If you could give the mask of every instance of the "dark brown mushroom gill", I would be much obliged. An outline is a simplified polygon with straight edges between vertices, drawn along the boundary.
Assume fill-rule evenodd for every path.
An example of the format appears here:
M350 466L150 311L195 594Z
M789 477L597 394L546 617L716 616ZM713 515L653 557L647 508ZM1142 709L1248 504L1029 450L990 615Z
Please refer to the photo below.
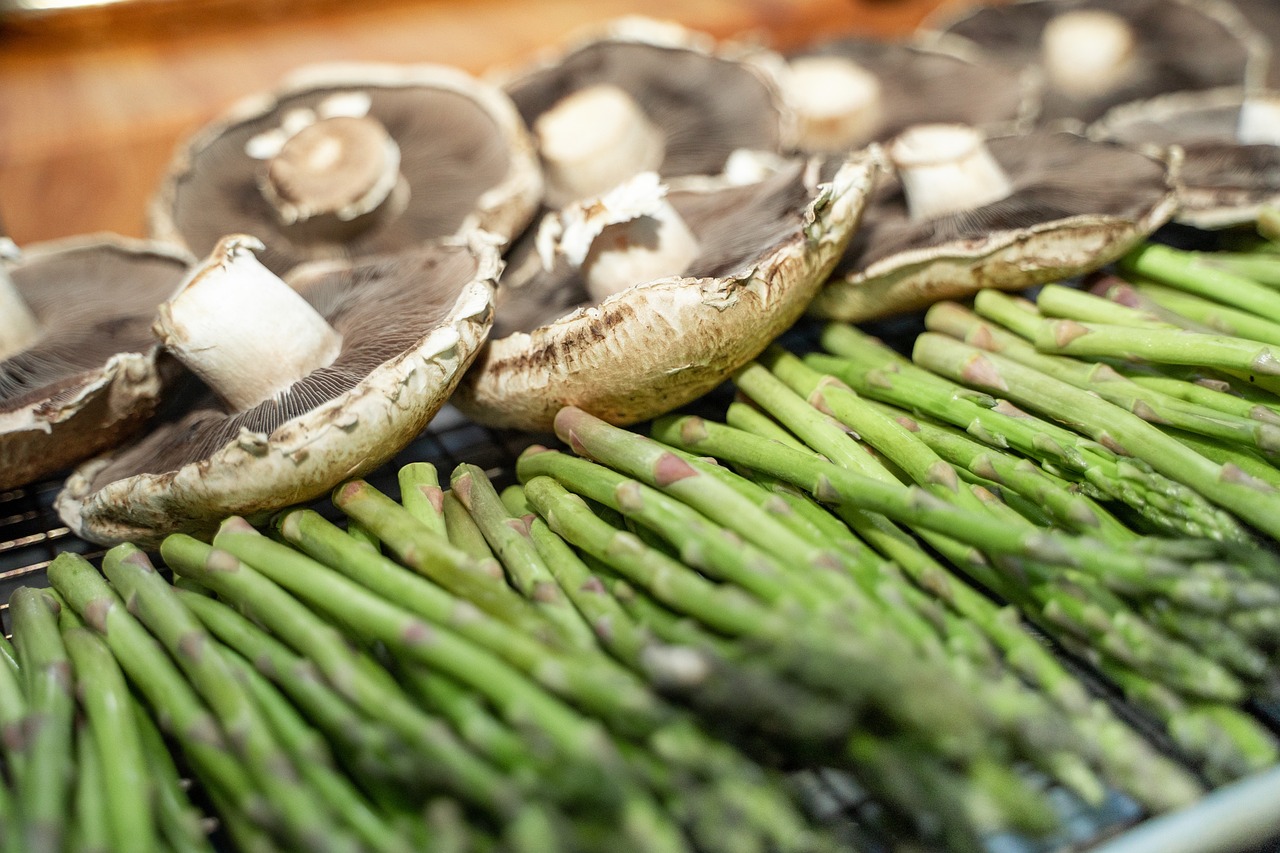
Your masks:
M280 97L271 111L231 125L205 141L197 158L176 179L171 216L195 255L207 255L223 235L242 232L259 238L267 246L259 257L265 267L280 275L305 260L375 255L455 233L483 195L507 176L512 156L502 128L473 99L451 89L410 86L332 86L309 89ZM400 171L409 187L403 207L376 215L366 229L343 240L325 240L282 226L273 207L259 186L265 162L247 156L245 149L250 139L279 127L282 115L294 109L315 109L329 97L352 91L366 93L370 99L369 115L377 119L400 148Z
M11 279L41 324L42 334L35 344L0 363L0 413L16 411L44 400L57 400L60 393L73 393L91 373L100 370L112 356L127 352L146 352L157 345L151 326L156 305L172 295L189 264L177 252L171 255L133 251L123 246L95 240L61 250L56 243L30 254L10 270Z
M1253 217L1250 208L1280 197L1280 145L1241 142L1241 117L1247 94L1242 89L1227 89L1198 93L1180 93L1117 109L1090 128L1091 135L1132 145L1147 144L1162 146L1178 145L1184 152L1181 171L1184 192L1178 217L1207 228L1240 223ZM1248 96L1273 101L1280 93L1257 90ZM1238 218L1228 210L1233 207L1239 210ZM1196 218L1207 215L1217 221Z
M1013 192L1003 199L975 208L921 221L912 221L901 182L894 175L886 175L876 184L861 223L834 276L841 277L902 252L968 241L981 242L994 232L1032 228L1056 220L1085 215L1104 215L1137 220L1144 216L1154 201L1169 192L1165 164L1122 147L1091 142L1073 134L1039 132L1026 135L993 138L986 141L990 152L1012 181Z
M172 406L170 416L142 440L122 452L94 475L91 491L135 474L173 472L185 465L204 460L245 431L269 435L279 427L352 389L375 369L414 347L422 338L445 319L465 286L474 280L479 266L475 256L462 246L431 246L391 256L381 256L292 283L343 338L342 351L333 363L304 377L278 396L241 413L228 413L213 393L193 379L183 402Z
M666 152L658 171L663 177L719 173L732 151L741 148L776 151L782 146L782 120L775 92L761 75L734 61L687 48L664 46L609 38L587 44L559 60L555 65L531 71L505 87L528 126L568 95L596 84L611 84L627 92L662 133Z
M1035 79L1023 69L1009 66L972 48L963 56L958 45L943 39L930 46L855 37L846 37L810 47L789 56L790 61L811 57L837 57L847 59L874 75L880 86L880 118L872 135L862 143L888 140L914 125L930 123L960 123L991 130L1008 129L1033 119L1038 92Z
M1097 9L1118 15L1129 23L1134 39L1132 62L1114 85L1090 97L1075 97L1049 84L1045 89L1041 120L1073 118L1090 123L1114 105L1148 98L1166 92L1215 88L1243 83L1251 58L1250 49L1227 15L1218 13L1211 4L1167 0L1023 0L1011 3L985 6L947 25L945 31L971 40L1002 61L1027 66L1041 62L1042 36L1047 25L1062 13Z
M666 197L699 242L699 255L680 275L701 278L733 277L756 259L765 256L801 228L800 216L811 196L804 182L804 164L795 162L759 183L710 190L672 189ZM539 269L517 287L504 287L500 279L493 335L496 340L516 332L528 332L550 323L578 308L591 304L582 275L561 260L551 271ZM534 235L526 234L513 250L513 255L536 263L532 246Z

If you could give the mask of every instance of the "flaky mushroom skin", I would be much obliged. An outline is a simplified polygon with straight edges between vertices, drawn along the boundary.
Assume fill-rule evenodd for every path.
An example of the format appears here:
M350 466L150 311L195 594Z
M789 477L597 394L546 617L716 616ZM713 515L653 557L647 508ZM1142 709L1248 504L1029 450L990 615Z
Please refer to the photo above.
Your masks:
M176 371L176 366L158 359L158 347L153 345L143 350L112 355L101 367L73 375L44 388L0 403L0 489L15 488L68 467L118 444L135 435L155 412L163 387ZM148 255L174 266L173 286L177 285L187 265L193 260L188 254L164 245L103 234L52 241L29 248L24 254L24 262L34 263L52 255L100 249L131 255Z
M1230 87L1211 91L1178 93L1115 108L1088 129L1089 137L1135 145L1158 146L1179 145L1184 151L1178 209L1173 218L1180 223L1203 229L1219 229L1252 223L1264 208L1280 205L1280 146L1265 144L1248 145L1237 142L1236 131L1245 94L1243 89Z
M471 239L479 265L473 280L465 285L444 322L424 335L415 347L377 369L349 391L282 425L269 435L246 431L206 459L165 473L136 475L92 490L93 479L110 461L103 456L77 468L56 500L56 509L70 528L81 537L107 546L128 541L145 547L154 545L171 532L209 536L223 518L234 514L256 519L281 508L320 497L347 478L359 477L380 466L418 435L447 400L484 340L492 323L494 291L501 261L491 236L480 234Z
M432 65L405 66L370 63L327 63L305 66L286 76L272 92L246 96L180 146L148 208L149 231L155 239L172 243L204 257L225 233L245 232L257 237L268 246L260 260L280 276L298 264L314 260L343 259L400 250L409 242L420 242L482 229L508 240L521 231L532 218L542 196L541 170L530 137L512 102L498 89L451 67ZM179 220L179 197L205 153L226 136L243 132L284 107L323 93L365 89L408 90L417 87L467 99L483 110L507 148L506 174L478 195L473 207L437 222L426 222L429 217L398 215L386 224L375 225L349 242L297 240L238 221L195 240ZM239 214L250 211L265 222L270 214L251 181L234 187ZM463 149L448 152L454 163L465 164L477 152ZM426 198L441 191L439 187L410 189ZM416 120L430 121L430 114Z
M946 299L963 299L985 288L1016 290L1079 275L1115 260L1171 218L1178 204L1178 151L1149 157L1165 166L1163 192L1142 206L1136 215L1092 214L1076 215L1023 227L998 229L936 245L904 250L862 266L856 265L832 278L809 306L809 314L820 318L856 322L907 313ZM876 196L896 193L897 181L886 177L878 186Z
M571 404L618 425L634 423L668 411L703 395L756 355L799 318L840 256L857 225L875 170L866 153L852 156L808 206L794 234L741 277L724 279L671 277L637 285L526 334L520 332L490 342L459 388L454 402L464 413L485 424L534 430L549 430L558 409Z

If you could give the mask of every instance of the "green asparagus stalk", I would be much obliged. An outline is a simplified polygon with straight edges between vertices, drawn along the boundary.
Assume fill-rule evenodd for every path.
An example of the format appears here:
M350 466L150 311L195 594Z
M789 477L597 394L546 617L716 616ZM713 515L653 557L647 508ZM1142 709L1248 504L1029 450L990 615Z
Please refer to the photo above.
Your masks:
M375 787L390 780L406 784L423 781L413 768L414 762L403 760L407 745L387 727L366 716L329 686L314 662L294 652L236 611L219 601L180 589L179 598L218 640L251 662L277 685L339 749L357 777Z
M137 793L146 788L148 771L131 698L124 675L105 643L88 628L74 628L64 633L64 642L75 671L77 689L84 711L89 736L86 747L94 752L101 778L109 850L122 853L149 851L156 848L152 805L150 799Z
M1132 292L1173 314L1220 334L1249 339L1280 346L1280 323L1261 317L1256 314L1226 305L1176 289L1151 283L1139 283L1125 286L1131 288ZM1125 290L1117 288L1116 292L1108 294L1111 299L1124 298Z
M401 467L398 472L398 481L401 493L401 502L407 512L420 522L429 528L439 537L448 537L444 511L444 492L440 484L437 469L428 462L412 462Z
M1124 273L1148 279L1251 312L1268 319L1280 322L1280 293L1253 280L1204 263L1195 254L1156 244L1147 244L1132 251L1118 263Z
M23 761L16 785L23 851L57 853L63 845L65 829L64 818L71 801L71 788L74 763L73 720L75 706L72 668L57 625L56 604L45 592L27 587L15 590L10 599L13 639L28 708L24 723Z
M246 556L261 555L261 559L281 560L309 572L315 561L341 573L362 586L436 624L458 632L462 636L497 655L545 687L608 722L614 730L628 736L643 736L666 722L670 712L635 680L596 656L559 651L497 619L486 619L467 604L385 558L368 559L346 546L336 528L313 511L301 510L286 514L279 522L280 535L311 558L281 552L261 537L221 535L217 542Z
M557 626L570 645L585 649L596 648L594 636L588 626L566 598L533 543L527 525L506 510L495 488L481 469L471 465L460 465L451 476L452 492L469 513L502 563L513 586L527 599L531 601L548 620Z
M108 853L113 850L108 822L108 809L105 799L107 791L104 782L104 768L95 744L86 724L78 724L74 730L74 761L76 773L71 800L72 808L68 831L68 844L70 848L85 853Z
M1219 466L1195 453L1146 422L1079 389L1045 376L993 353L987 353L940 335L926 333L917 339L915 352L918 363L957 380L1008 395L1014 402L1037 409L1104 443L1141 457L1157 471L1191 487L1272 537L1280 535L1280 494L1229 466Z
M139 737L149 781L148 787L157 825L156 830L165 848L176 853L212 853L206 821L203 815L190 801L184 784L170 752L154 722L143 707L131 699L130 704Z
M483 567L486 572L498 577L503 577L501 565L497 559L479 527L455 494L450 491L444 493L442 500L442 511L446 524L446 536L449 542Z
M1280 426L1252 418L1229 415L1134 383L1105 363L1089 363L1042 353L1019 338L996 326L983 322L974 314L954 303L937 303L926 314L926 326L932 331L944 333L984 350L996 353L1057 380L1091 392L1149 422L1169 425L1234 442L1254 446L1267 453L1280 452ZM986 300L988 307L1001 300Z
M24 754L24 739L23 724L28 711L26 696L22 684L23 676L19 669L14 649L0 630L0 758L13 779L21 778L23 772ZM10 824L9 829L13 828L16 824ZM4 837L0 831L0 841ZM0 775L1 783L4 775Z
M605 781L614 773L613 781L625 791L625 778L609 736L599 724L579 714L492 653L442 625L430 623L287 546L263 537L246 524L233 522L224 525L216 538L220 548L247 553L250 545L258 545L251 564L255 570L317 608L358 629L360 635L383 642L394 655L437 669L486 697L504 719L579 772L583 796L599 796L606 803L620 791ZM299 573L295 566L306 565L307 571Z
M1121 456L1101 444L1024 412L1006 401L958 385L917 366L870 339L850 325L832 324L823 329L823 345L840 358L815 354L804 359L820 371L837 376L862 394L910 411L919 411L965 430L979 440L996 448L1011 447L1060 471L1074 473L1098 493L1125 502L1158 529L1179 535L1248 541L1248 536L1231 515L1217 508L1192 489L1154 472L1146 463Z
M512 815L519 807L519 796L490 766L480 761L438 721L422 713L402 692L389 690L386 684L373 678L341 633L271 580L240 562L232 554L181 535L172 535L162 543L161 552L167 565L176 573L193 578L216 592L297 651L303 649L333 687L369 716L387 723L421 756L423 769L438 787L452 792L490 814L499 817Z
M1261 210L1258 216L1256 226L1259 235L1272 243L1280 243L1280 209L1273 207L1266 207Z
M48 576L54 588L62 594L70 606L104 639L132 685L144 696L160 721L176 739L202 779L211 787L217 787L236 809L266 829L277 825L280 820L271 802L261 795L242 763L234 756L218 723L166 653L162 646L126 609L96 569L79 555L64 551L49 565Z
M1104 323L1134 328L1157 329L1177 329L1180 325L1166 321L1162 315L1074 288L1055 284L1043 286L1035 298L1034 309L1041 316L1029 315L1032 319L1057 318L1068 319L1086 323ZM974 309L979 315L1004 325L1003 321L986 310L988 296L983 291L975 298ZM1017 328L1008 326L1022 337L1031 340L1034 336L1035 324L1025 325L1019 324Z

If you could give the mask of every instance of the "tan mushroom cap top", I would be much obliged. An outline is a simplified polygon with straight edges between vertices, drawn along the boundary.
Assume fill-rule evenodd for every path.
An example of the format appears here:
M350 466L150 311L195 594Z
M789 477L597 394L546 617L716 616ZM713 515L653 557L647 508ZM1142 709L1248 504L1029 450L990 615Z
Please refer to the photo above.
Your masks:
M955 122L978 127L992 133L1026 129L1035 118L1040 96L1039 75L997 61L962 40L939 37L926 46L904 41L895 42L861 37L847 37L808 47L787 56L791 68L816 60L841 59L872 75L878 92L875 114L860 139L849 140L838 150L846 150L873 142L885 142L913 125L934 122ZM799 150L820 152L834 149L806 138L804 112L799 107ZM834 80L804 98L818 102L831 100ZM790 97L794 87L789 83L786 88Z
M902 180L892 171L878 180L860 226L831 280L811 305L811 313L819 317L857 321L903 313L946 299L962 298L984 287L1017 289L1076 275L1113 260L1170 218L1176 205L1176 171L1166 160L1117 145L1090 141L1074 134L1039 131L1028 134L987 139L987 149L1009 180L1009 194L983 205L921 219L912 217Z
M130 541L146 545L172 532L208 533L228 514L255 516L321 496L343 480L375 469L415 438L443 405L487 334L492 318L492 294L501 260L492 239L480 234L468 239L425 244L404 252L347 262L319 263L298 268L289 281L342 337L342 350L331 365L312 372L280 394L242 412L228 412L213 393L194 380L151 432L126 448L80 466L56 501L60 515L79 536L103 544Z
M1046 70L1046 84L1040 119L1046 122L1063 118L1092 122L1113 106L1166 93L1242 84L1256 49L1239 15L1223 0L1019 0L1015 2L975 7L960 3L948 4L924 24L925 31L940 31L969 39L1002 61L1020 66L1035 65ZM1076 44L1045 49L1054 33L1067 39L1080 36ZM1086 72L1097 81L1092 86Z
M587 298L584 281L569 265L535 270L516 291L499 289L498 330L460 386L454 402L465 413L482 423L536 430L548 430L558 409L572 404L617 424L638 422L682 405L715 387L798 319L842 252L856 226L875 171L871 157L863 153L850 156L831 181L815 186L816 169L796 161L761 181L739 186L709 184L696 190L671 189L667 197L702 248L683 273L637 283L593 305Z
M1205 92L1175 94L1117 108L1090 127L1089 133L1093 138L1114 140L1132 145L1179 146L1183 149L1180 202L1175 220L1207 230L1251 223L1263 208L1280 204L1280 91L1256 91L1247 96L1242 89L1230 88ZM1242 127L1242 114L1248 99L1254 112L1253 131Z
M781 103L777 79L782 58L765 50L721 42L671 23L641 18L626 18L580 32L563 47L545 53L528 66L500 71L496 76L530 127L570 95L604 85L625 93L659 135L659 161L638 165L631 173L652 169L664 177L719 173L732 151L742 148L779 152L789 144L790 116Z
M33 345L0 362L0 488L10 488L55 472L119 442L137 430L155 410L162 383L156 364L156 341L150 329L156 306L170 295L184 275L192 258L167 245L102 234L46 242L28 247L17 260L6 265L14 285L39 322L40 334Z
M223 235L243 232L267 245L260 261L278 275L305 261L354 258L394 251L480 227L509 240L532 218L542 192L541 177L527 130L504 93L455 69L432 65L402 66L351 63L307 66L287 77L274 91L246 98L181 146L149 211L152 235L184 246L200 257L208 254Z

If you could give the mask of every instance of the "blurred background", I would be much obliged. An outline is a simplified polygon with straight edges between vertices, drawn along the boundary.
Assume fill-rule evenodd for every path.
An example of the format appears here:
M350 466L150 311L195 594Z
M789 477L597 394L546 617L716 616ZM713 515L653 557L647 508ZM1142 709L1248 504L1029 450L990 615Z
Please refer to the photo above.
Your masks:
M748 33L781 49L843 33L889 35L908 32L942 0L483 0L253 0L123 0L87 4L78 0L0 0L0 222L17 244L101 230L142 237L145 229L145 208L176 145L244 95L270 88L282 74L304 63L335 61L433 62L456 66L475 73L522 60L579 27L629 13L675 20L718 36Z

